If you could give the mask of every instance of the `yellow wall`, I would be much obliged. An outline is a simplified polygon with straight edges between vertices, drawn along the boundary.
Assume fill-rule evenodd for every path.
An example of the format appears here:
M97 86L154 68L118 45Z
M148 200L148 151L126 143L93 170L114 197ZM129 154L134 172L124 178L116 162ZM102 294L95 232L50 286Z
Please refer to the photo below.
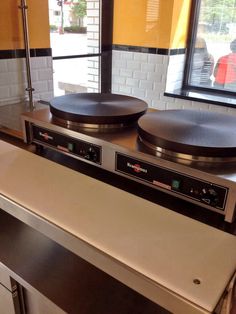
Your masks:
M186 38L190 4L192 0L114 0L114 24L113 43L116 44L148 47L161 48L182 48L186 46ZM21 16L21 11L17 8L21 0L8 0L6 1L1 1L0 16L0 50L19 49L24 47L23 38ZM27 0L30 38L30 46L33 48L50 48L48 8L48 0Z
M1 1L0 14L0 50L19 49L24 48L22 26L22 19L21 10L17 8L21 0L8 0L6 1ZM50 46L49 28L48 5L48 0L28 0L27 4L29 8L28 11L29 35L30 39L30 48L49 48Z
M115 44L147 47L162 48L183 48L186 46L187 30L191 0L114 0L114 22L113 43Z
M170 39L170 48L182 48L186 47L187 36L189 21L189 16L191 5L191 1L189 0L175 0L174 2L172 18L171 32Z

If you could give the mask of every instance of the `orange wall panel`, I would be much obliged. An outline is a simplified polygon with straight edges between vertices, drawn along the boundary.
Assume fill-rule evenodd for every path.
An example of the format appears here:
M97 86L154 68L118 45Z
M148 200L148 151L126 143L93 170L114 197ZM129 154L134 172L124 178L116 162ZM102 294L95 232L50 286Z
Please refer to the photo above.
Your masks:
M28 12L28 16L30 35L30 43L31 47L38 48L49 48L50 46L50 36L49 17L48 0L28 0L28 4L29 8Z
M24 48L23 34L22 27L22 16L21 11L18 7L20 4L20 0L9 0L1 2L0 13L0 50L19 49ZM48 0L27 0L28 10L28 22L29 26L30 48L46 48L50 47L49 27L48 6Z
M114 0L114 13L113 36L113 43L118 44L135 45L144 46L147 41L148 32L146 29L146 18L145 14L146 10L146 0L133 0L127 1L121 0Z
M189 21L190 14L191 2L190 0L175 0L174 2L172 18L171 32L170 41L170 48L181 48L186 47L188 29Z
M18 7L18 3L14 0L9 0L7 1L2 1L0 11L0 48L1 50L8 49L15 49L19 48L19 43L21 35L21 30L19 29L19 25L20 13Z
M180 48L186 46L187 29L191 0L114 0L114 22L113 43L118 44L135 46L163 48ZM9 0L2 1L0 11L0 50L11 49L17 49L24 48L21 11L17 8L21 0ZM30 45L33 48L47 48L50 46L48 7L48 0L28 0L28 14Z
M185 47L187 34L189 11L191 0L114 0L114 22L113 43L116 44L136 46L160 48L178 48Z

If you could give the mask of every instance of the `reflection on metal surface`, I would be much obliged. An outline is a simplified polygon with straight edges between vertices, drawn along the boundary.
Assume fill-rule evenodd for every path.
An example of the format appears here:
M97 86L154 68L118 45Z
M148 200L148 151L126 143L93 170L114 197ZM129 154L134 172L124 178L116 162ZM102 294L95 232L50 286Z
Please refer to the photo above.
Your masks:
M71 121L58 118L53 116L52 119L52 121L56 123L66 127L70 129L75 129L88 131L103 132L107 129L110 133L110 130L117 129L115 130L123 128L129 125L129 124L122 123L116 124L98 124L80 123Z
M159 16L160 12L160 0L148 0L147 3L146 20L146 32L149 32L155 26L157 22L160 18Z
M166 156L170 157L172 161L187 165L191 165L193 163L209 166L209 163L212 167L212 163L218 166L219 164L226 163L231 163L236 162L236 157L215 157L197 156L180 153L168 150L160 147L156 147L156 146L146 141L140 137L139 138L139 139L143 144L149 148L153 155L160 157Z

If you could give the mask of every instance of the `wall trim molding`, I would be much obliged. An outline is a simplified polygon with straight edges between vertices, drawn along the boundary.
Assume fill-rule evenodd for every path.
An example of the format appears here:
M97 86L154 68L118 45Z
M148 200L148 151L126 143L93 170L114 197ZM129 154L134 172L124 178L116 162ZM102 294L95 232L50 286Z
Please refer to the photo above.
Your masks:
M140 46L121 45L113 44L112 47L113 50L125 51L130 52L137 52L153 54L166 55L172 55L185 54L186 50L186 48L171 49L161 48L144 47Z
M0 50L0 59L8 59L25 58L26 56L25 49L13 49L11 50ZM52 56L52 49L50 48L32 48L34 49L30 49L30 57L41 57Z

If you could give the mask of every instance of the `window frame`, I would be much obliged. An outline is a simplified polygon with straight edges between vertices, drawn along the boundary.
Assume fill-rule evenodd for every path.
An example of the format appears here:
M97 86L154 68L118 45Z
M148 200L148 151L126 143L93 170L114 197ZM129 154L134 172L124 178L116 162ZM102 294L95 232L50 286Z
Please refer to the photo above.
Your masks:
M187 41L186 58L185 62L183 79L182 90L189 92L190 91L202 93L214 94L220 96L226 97L230 97L235 96L235 92L231 91L208 87L190 85L190 81L191 65L193 57L194 48L197 35L198 26L200 10L201 6L201 0L192 0L190 12L189 26L188 29Z

